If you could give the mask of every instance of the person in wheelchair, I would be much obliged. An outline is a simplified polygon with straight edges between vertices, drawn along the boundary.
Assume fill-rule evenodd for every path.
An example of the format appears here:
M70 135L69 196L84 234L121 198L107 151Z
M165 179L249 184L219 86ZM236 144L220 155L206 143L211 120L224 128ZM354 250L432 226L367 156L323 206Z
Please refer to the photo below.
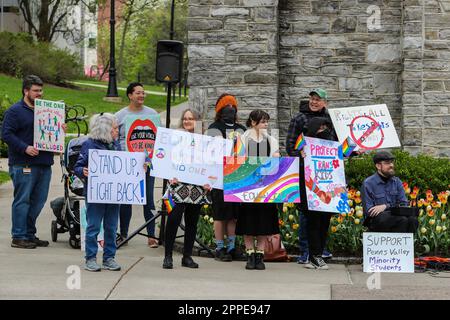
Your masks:
M396 232L415 233L418 226L418 221L416 215L399 215L397 212L402 208L408 206L408 202L402 185L402 181L397 177L395 177L394 162L395 158L389 151L379 151L373 156L373 161L376 167L377 172L364 180L361 190L362 196L363 207L365 218L365 224L371 232Z

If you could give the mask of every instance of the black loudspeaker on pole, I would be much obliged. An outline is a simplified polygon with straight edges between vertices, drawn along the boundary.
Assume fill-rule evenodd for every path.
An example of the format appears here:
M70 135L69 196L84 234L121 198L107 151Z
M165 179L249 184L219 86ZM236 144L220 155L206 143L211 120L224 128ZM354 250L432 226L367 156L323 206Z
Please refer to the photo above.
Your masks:
M183 44L181 41L169 40L160 40L157 44L156 67L156 81L171 84L181 82L182 77L183 63Z

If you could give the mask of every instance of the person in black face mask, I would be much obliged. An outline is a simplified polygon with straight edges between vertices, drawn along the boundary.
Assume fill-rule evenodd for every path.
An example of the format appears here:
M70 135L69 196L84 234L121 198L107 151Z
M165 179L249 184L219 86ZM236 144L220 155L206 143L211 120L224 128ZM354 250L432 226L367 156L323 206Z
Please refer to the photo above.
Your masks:
M240 250L236 250L235 245L236 233L235 235L236 222L240 207L240 203L232 203L224 202L223 190L217 189L213 189L211 193L213 213L216 250L216 260L220 261L247 260ZM235 97L229 94L222 94L217 100L215 108L216 113L215 120L209 127L206 134L212 136L221 136L228 139L236 131L242 134L247 129L242 125L237 122L237 101ZM224 239L225 233L227 236L227 243L225 247Z

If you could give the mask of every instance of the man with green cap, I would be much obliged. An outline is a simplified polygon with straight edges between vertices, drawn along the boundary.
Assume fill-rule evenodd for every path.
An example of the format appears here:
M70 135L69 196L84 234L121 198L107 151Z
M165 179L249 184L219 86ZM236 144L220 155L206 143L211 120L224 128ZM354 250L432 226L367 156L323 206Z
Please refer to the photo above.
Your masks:
M328 100L328 95L325 89L319 88L315 88L309 94L309 101L301 101L300 106L300 112L291 119L286 140L286 150L289 156L300 158L300 168L301 182L304 178L304 165L302 151L296 150L295 145L296 141L300 134L306 135L308 133L309 125L312 119L317 118L321 118L325 121L330 124L331 129L330 132L323 132L324 136L328 137L324 139L337 141L337 136L334 129L332 127L332 122L327 110ZM303 200L298 207L299 211L300 228L299 229L299 241L301 254L298 260L298 263L303 264L307 264L310 262L307 230L307 218L304 213L308 210L307 205ZM325 250L322 254L322 258L330 258L333 256ZM300 187L301 192L306 196L305 186L301 184Z

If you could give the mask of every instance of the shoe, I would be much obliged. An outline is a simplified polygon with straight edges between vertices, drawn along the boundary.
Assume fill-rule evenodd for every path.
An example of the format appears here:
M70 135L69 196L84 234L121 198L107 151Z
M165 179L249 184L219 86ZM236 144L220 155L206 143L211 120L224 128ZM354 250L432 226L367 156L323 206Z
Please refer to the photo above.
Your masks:
M309 263L305 265L305 268L311 269L328 270L329 268L328 266L322 258L321 256L311 256L310 261Z
M297 262L299 264L305 264L309 263L309 252L305 252L300 256L298 257Z
M255 269L258 270L265 270L265 265L263 261L264 254L262 253L256 253L255 256Z
M47 247L49 245L49 241L41 240L39 238L35 237L33 240L29 240L29 241L34 243L38 247Z
M171 255L166 255L168 256L165 256L163 263L163 269L173 269L173 260Z
M12 239L11 246L11 247L16 248L30 249L34 249L37 247L35 243L27 240L17 239Z
M103 261L103 269L113 271L119 271L121 270L121 266L113 259L115 258L110 258L105 261Z
M194 262L191 256L183 256L181 263L183 267L194 268L198 268L199 266L198 264Z
M247 261L247 259L246 254L245 254L239 249L234 248L229 251L228 252L228 253L231 257L233 261Z
M216 253L215 260L227 262L232 261L232 258L230 254L228 254L225 248L221 248L220 250L216 250Z
M116 241L116 245L117 247L128 237L126 236L125 236L117 234ZM123 246L129 245L128 244L128 242L127 242L122 245Z
M148 238L148 246L151 248L158 248L159 244L158 246L158 240L157 240L153 238Z
M332 252L331 254L328 250L324 249L321 256L324 259L331 259L333 257Z
M84 269L89 271L96 272L101 271L101 268L97 263L95 258L94 258L86 261Z
M255 268L255 252L250 253L252 254L247 254L247 261L245 269L250 270L254 270Z

